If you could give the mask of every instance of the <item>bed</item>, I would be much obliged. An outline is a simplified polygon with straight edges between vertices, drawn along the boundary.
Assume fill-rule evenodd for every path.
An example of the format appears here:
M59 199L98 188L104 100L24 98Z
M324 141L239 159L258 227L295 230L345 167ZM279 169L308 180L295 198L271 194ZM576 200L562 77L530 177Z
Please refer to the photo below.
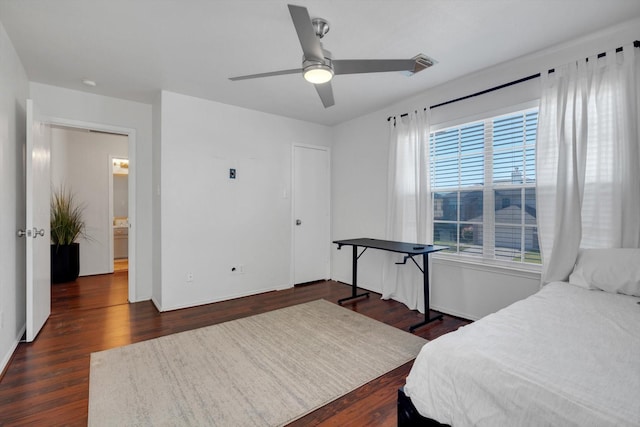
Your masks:
M398 398L398 425L507 426L640 426L640 250L582 250L568 282L556 282L545 285L538 293L456 331L442 336L426 344L419 354Z

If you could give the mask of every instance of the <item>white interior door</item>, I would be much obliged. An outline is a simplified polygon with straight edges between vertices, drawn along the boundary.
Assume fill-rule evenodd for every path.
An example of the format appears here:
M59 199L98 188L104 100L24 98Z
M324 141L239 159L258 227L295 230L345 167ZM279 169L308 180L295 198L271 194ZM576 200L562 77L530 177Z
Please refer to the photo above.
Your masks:
M25 167L26 175L26 228L23 232L26 242L26 342L32 342L48 318L51 310L50 255L50 146L50 126L39 122L34 112L34 106L32 100L27 100L26 109L26 163Z
M330 237L330 157L328 147L293 146L293 204L294 208L293 245L293 271L294 285L329 278Z

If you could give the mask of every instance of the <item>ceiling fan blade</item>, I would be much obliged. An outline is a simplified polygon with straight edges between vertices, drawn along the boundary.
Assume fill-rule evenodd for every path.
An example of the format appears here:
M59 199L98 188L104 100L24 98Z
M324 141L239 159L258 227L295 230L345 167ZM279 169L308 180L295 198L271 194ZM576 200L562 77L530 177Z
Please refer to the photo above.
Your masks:
M308 60L314 60L323 61L323 51L319 39L316 35L307 9L304 7L292 5L288 5L289 10L305 57Z
M328 83L318 84L314 85L318 93L325 108L331 107L335 104L333 94L331 83L327 82Z
M404 60L333 60L332 63L335 75L346 74L368 73L385 72L402 71L417 72L424 68L424 67L416 69L417 64L415 59L408 59Z
M255 74L242 76L232 77L228 79L233 81L250 79L266 77L291 74L301 73L303 69L297 68L299 69L293 69L283 70L271 72Z

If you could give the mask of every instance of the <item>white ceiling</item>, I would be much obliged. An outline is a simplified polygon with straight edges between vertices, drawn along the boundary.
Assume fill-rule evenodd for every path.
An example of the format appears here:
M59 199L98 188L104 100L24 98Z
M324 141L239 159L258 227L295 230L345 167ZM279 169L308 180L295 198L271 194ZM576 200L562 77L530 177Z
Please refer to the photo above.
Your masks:
M0 0L0 18L32 81L148 103L152 102L158 91L162 89L303 120L331 125L377 110L449 80L640 16L640 0L263 0ZM336 106L324 109L313 87L296 74L233 82L228 77L300 67L302 53L286 4L306 5L312 18L321 17L329 21L332 27L322 43L338 59L401 59L423 53L437 60L437 65L411 77L398 72L337 76L332 80ZM80 82L85 78L97 81L97 86L91 89Z

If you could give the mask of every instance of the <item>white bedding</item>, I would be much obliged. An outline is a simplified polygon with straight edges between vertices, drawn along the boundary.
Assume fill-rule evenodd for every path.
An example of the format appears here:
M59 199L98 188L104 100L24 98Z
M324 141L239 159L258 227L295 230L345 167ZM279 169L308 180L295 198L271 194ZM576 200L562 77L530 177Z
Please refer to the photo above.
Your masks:
M640 311L639 298L584 289L565 283L556 282L547 285L536 294L456 331L442 336L424 345L406 381L405 392L422 415L453 426L640 426Z

